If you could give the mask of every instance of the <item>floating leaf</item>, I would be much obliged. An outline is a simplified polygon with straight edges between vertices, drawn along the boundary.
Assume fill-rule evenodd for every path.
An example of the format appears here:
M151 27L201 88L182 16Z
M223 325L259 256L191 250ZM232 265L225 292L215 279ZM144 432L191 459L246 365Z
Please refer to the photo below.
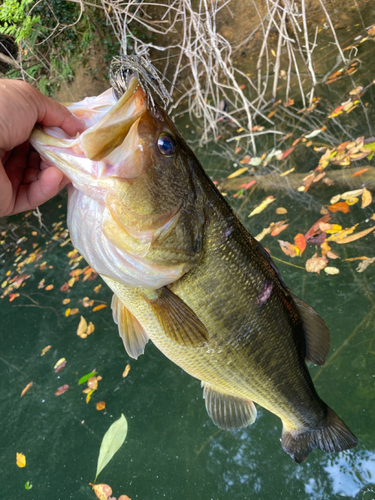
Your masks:
M54 367L55 373L57 373L63 369L66 365L66 359L64 358L62 358L58 360Z
M81 337L82 338L86 338L87 336L86 332L87 330L87 322L83 316L81 316L80 322L77 329L77 335Z
M95 293L98 293L100 290L102 286L102 284L97 285L94 289L93 289Z
M64 385L59 387L55 393L56 396L60 396L61 395L69 389L69 385L65 384Z
M248 167L244 167L237 170L231 174L226 178L230 179L235 178L248 170Z
M89 483L92 487L96 495L99 499L100 500L107 500L110 495L112 494L112 490L110 486L105 484L101 484L95 485L91 483Z
M24 389L22 391L20 397L23 397L30 388L32 387L33 383L34 382L29 382L31 383L28 383Z
M47 353L45 352L48 352L52 346L50 345L49 345L44 348L43 349L41 355L42 356L43 356Z
M78 382L78 385L81 385L86 382L92 377L96 375L98 373L95 371L93 371L81 377Z
M286 241L278 240L278 241L283 252L287 255L291 257L294 257L298 255L299 253L299 249L294 245Z
M106 304L101 304L93 308L94 313L95 312L107 307Z
M334 213L338 211L345 213L347 213L350 211L348 203L345 201L341 202L338 202L329 206L328 205L328 210L333 213Z
M358 226L358 223L351 227L338 232L339 233L333 234L328 238L328 241L337 241L346 237L350 234L352 234L357 226Z
M91 320L87 328L86 333L87 336L94 332L95 331L95 327L93 323L92 324Z
M93 306L94 302L94 300L90 300L89 297L85 297L82 299L82 303L84 307L86 307Z
M355 241L365 236L371 232L375 229L375 226L372 227L357 233L353 234L350 236L345 237L341 239L336 240L336 243L341 244L343 244Z
M360 273L364 272L367 267L374 262L375 262L375 257L373 257L365 260L359 263L358 268L357 266L356 271Z
M328 259L324 256L320 257L318 257L316 253L312 258L308 259L305 266L307 271L312 273L313 272L320 274L320 271L326 267L328 263Z
M71 299L69 298L65 298L65 300L64 298L62 302L63 304L64 305L68 305L66 304L70 303Z
M18 467L23 468L26 466L26 458L24 454L20 453L16 453L16 463Z
M123 378L126 378L129 372L131 367L130 364L127 364L122 375Z
M289 224L283 224L283 221L280 221L272 226L271 236L276 236L279 234L288 227Z
M132 500L126 495L122 495L117 499L120 500Z
M327 273L329 275L334 275L339 274L339 269L335 267L330 267L328 266L324 268L325 273Z
M104 401L99 401L101 402L96 403L96 409L99 411L103 410L103 408L104 410L106 405Z
M264 199L261 204L254 208L254 210L250 213L248 217L251 217L262 212L267 206L276 200L277 199L272 196L269 196Z
M306 247L306 242L305 238L303 234L299 233L294 238L294 243L296 247L297 247L299 251L298 255L302 255L302 254Z
M328 258L333 259L340 259L340 256L336 253L330 250L326 254Z
M98 386L98 381L101 380L101 377L99 377L93 376L88 379L87 384L90 389L96 390Z
M281 177L287 176L288 175L294 171L295 169L295 167L294 167L278 175Z
M122 413L120 418L112 424L104 436L101 445L98 459L96 475L95 481L98 476L114 455L120 448L124 442L127 434L128 428L127 420Z
M33 487L30 481L27 481L25 484L25 489L28 490L29 490Z
M55 286L51 284L47 286L46 285L45 290L49 291L53 289L54 287Z
M363 175L363 174L369 170L369 168L364 168L358 171L353 174L352 173L352 177L355 177Z
M287 214L287 209L286 209L283 207L278 207L275 212L277 213L275 214L282 215Z
M86 396L86 404L88 404L90 400L93 393L94 391L95 393L95 389L91 389L91 390L89 389ZM85 392L84 390L83 392Z
M363 188L362 201L362 206L360 207L364 208L368 206L372 203L372 196L370 191L365 188Z
M362 195L364 188L360 188L362 189L353 190L353 191L346 192L340 195L341 199L346 200L349 198L354 198Z

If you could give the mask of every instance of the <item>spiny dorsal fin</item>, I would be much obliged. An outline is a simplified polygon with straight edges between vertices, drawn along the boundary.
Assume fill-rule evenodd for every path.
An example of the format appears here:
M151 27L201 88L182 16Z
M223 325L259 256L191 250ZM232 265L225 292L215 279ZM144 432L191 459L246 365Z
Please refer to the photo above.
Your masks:
M156 291L157 298L146 298L162 325L166 335L172 340L178 344L186 346L196 346L205 344L209 337L207 329L199 319L191 308L181 299L166 287L163 287Z
M226 430L235 430L243 428L251 424L256 420L257 412L254 404L251 400L238 397L223 393L206 383L202 381L203 391L203 396L205 400L206 408L209 415L213 422L220 428Z
M123 341L127 354L136 360L140 355L144 353L145 346L149 339L148 335L138 321L123 304L118 297L114 293L111 306L113 314L113 318L119 329L119 334Z
M306 359L321 366L323 365L327 356L330 346L330 338L329 331L325 323L315 310L304 302L298 297L292 294L294 301L297 306L301 319L302 319L306 342Z

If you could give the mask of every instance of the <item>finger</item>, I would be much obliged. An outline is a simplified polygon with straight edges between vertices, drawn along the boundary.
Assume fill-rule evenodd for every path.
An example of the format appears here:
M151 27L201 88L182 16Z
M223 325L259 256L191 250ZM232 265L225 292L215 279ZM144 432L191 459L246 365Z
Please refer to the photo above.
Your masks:
M29 153L28 162L28 167L30 168L39 170L41 161L39 153L33 150L31 151L30 149Z
M39 169L28 168L25 172L22 184L30 184L34 182L37 182L39 179L41 172Z
M14 194L17 191L18 187L23 181L24 174L28 164L29 148L29 144L27 141L22 144L14 148L10 156L5 164L5 171L11 183Z
M51 167L41 172L38 180L29 185L23 184L19 187L16 199L15 201L13 214L33 209L47 201L58 193L60 188L60 185L63 181L63 173L55 167Z

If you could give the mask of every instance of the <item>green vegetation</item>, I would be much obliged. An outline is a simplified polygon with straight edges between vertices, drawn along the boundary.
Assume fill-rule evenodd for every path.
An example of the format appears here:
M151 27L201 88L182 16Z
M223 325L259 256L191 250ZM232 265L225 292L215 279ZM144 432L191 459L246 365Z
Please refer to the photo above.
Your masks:
M0 7L0 34L11 36L18 46L22 69L10 68L5 72L5 77L14 78L22 77L37 87L48 95L52 95L62 82L67 82L73 79L75 66L78 62L82 65L86 63L91 49L96 48L107 60L119 52L119 44L112 30L106 27L106 15L98 2L98 8L85 5L83 9L79 3L71 2L64 0L43 0L36 2L29 0L5 0Z

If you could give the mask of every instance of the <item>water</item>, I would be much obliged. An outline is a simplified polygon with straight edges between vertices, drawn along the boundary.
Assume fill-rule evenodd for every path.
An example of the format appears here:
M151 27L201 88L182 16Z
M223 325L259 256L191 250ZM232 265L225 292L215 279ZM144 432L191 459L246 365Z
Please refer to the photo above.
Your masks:
M144 354L136 361L128 358L113 322L110 307L111 293L104 283L98 292L93 290L103 281L99 278L83 281L83 274L68 291L60 291L76 264L66 255L73 249L64 232L66 197L64 193L42 207L43 228L33 214L20 215L2 221L0 283L24 273L30 275L19 288L9 291L7 282L2 290L9 292L1 301L0 404L1 439L0 444L0 499L36 500L82 500L96 498L89 484L94 481L101 440L107 428L124 413L130 428L125 444L101 473L97 481L111 485L115 498L125 493L132 499L242 500L280 498L302 500L348 498L375 500L375 433L374 428L375 384L375 264L361 274L356 271L359 261L343 261L348 257L375 256L373 234L347 245L331 245L342 260L329 262L341 272L334 276L306 273L304 262L314 254L314 247L308 247L302 257L290 258L281 252L277 239L291 241L298 232L305 233L320 216L319 211L332 195L346 190L344 186L321 186L304 193L279 191L276 186L266 192L259 189L247 191L244 198L227 197L253 236L273 222L287 218L291 225L277 237L267 236L262 242L272 253L286 283L293 291L316 309L326 322L331 332L331 347L326 367L310 367L319 395L341 416L358 438L356 449L331 455L314 450L302 465L297 465L280 447L281 421L272 414L258 407L258 419L252 427L236 432L224 432L217 429L206 414L200 384L163 356L150 342ZM322 143L333 137L336 145L349 138L371 135L367 123L374 123L374 92L366 93L368 121L361 109L328 124L331 136L323 136ZM224 140L217 145L197 150L198 156L214 178L219 180L235 169L233 151ZM373 213L373 204L363 211L357 203L348 214L336 213L334 222L349 227L360 221L362 230ZM362 81L344 81L326 93L322 110L339 104L353 84L370 82L362 72ZM316 167L319 154L302 146L292 161L300 173ZM77 380L94 369L103 377L88 403ZM81 315L95 324L95 332L84 340L75 335ZM246 216L259 202L272 193L277 200L261 214L251 219ZM192 142L199 132L182 120L179 127ZM25 454L27 462L25 469L16 466L16 452ZM22 262L39 248L41 258L20 266ZM66 367L56 374L53 366L61 358L66 358ZM284 217L275 214L275 208L286 207L289 213ZM57 389L65 384L71 386L63 395L55 396ZM79 308L79 314L66 317L66 308ZM20 393L30 381L34 384L21 399ZM92 306L83 307L84 296L95 301ZM106 410L98 411L95 404L105 400ZM122 374L127 363L132 367L124 379ZM40 352L48 345L53 346L43 357ZM93 308L101 303L108 306L95 312ZM281 166L275 161L265 172ZM33 486L29 491L24 488L27 481ZM86 264L79 261L78 266L82 270ZM270 148L265 137L264 149ZM38 286L44 278L44 288Z

